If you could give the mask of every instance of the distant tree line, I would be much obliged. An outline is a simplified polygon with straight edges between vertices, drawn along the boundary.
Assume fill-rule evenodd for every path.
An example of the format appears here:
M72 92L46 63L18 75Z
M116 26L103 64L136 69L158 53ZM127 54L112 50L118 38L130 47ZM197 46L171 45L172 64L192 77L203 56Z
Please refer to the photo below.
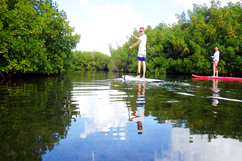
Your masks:
M93 51L94 52L82 51L74 51L73 54L74 55L73 60L74 69L77 70L89 70L93 71L107 70L110 68L108 66L110 61L110 56L103 54L99 52Z
M222 8L220 0L216 2L212 0L210 8L206 4L202 5L193 4L193 10L188 10L186 15L184 11L181 15L175 15L178 19L178 23L170 25L167 25L162 22L153 29L148 25L145 31L147 38L147 72L159 74L161 73L204 74L212 74L212 62L211 55L213 55L215 46L218 45L220 52L219 73L225 75L233 75L235 76L242 75L242 7L240 2L234 3L229 3ZM120 71L125 69L125 66L128 55L130 40L130 38L124 45L114 49L110 45L111 56L110 69L116 71ZM128 62L128 72L137 72L137 56L138 48L136 48L131 50L130 56ZM135 29L133 33L138 36L138 31ZM136 42L136 40L132 38L132 44Z

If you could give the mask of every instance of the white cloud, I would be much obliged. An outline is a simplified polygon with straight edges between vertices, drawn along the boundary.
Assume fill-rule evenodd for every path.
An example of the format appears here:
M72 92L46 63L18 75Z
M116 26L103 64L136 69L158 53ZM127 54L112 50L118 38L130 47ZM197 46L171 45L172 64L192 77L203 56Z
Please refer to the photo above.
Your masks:
M211 2L210 4L211 0L196 1L196 2L193 0L176 0L177 4L179 5L183 5L188 8L191 9L193 8L193 3L198 4L204 5L202 4L206 3L208 7L209 5L210 7ZM226 5L230 2L235 3L239 1L240 0L220 0L220 1L223 7L224 6ZM218 0L214 0L216 1Z
M175 15L171 17L166 20L163 21L168 25L169 24L177 23L178 21L177 17Z
M84 7L88 5L88 0L80 0L80 5Z
M109 54L109 43L112 43L115 48L116 44L121 45L127 41L126 36L132 34L133 29L142 26L142 22L143 16L142 14L133 12L130 7L130 4L122 4L124 5L117 4L113 5L109 3L102 5L97 5L88 3L88 0L80 0L80 4L81 8L79 9L84 9L87 17L87 21L85 23L81 23L77 17L70 18L70 25L75 27L75 31L79 34L81 34L81 38L80 42L77 46L77 50L94 51L92 50L99 51L105 54Z
M177 4L182 5L183 5L188 8L190 9L194 8L193 7L194 2L196 4L200 4L207 3L205 4L209 5L211 0L205 0L196 2L193 0L176 0Z

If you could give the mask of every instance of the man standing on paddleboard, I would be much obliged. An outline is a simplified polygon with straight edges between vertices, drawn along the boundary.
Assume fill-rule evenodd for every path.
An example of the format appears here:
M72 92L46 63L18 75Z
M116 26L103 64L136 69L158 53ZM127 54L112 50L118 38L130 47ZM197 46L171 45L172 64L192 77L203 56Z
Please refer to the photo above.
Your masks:
M218 77L218 70L217 66L219 61L220 52L218 50L218 46L215 46L215 51L214 56L210 56L213 58L213 76L211 77Z
M141 66L141 62L143 62L143 78L142 76L143 80L145 78L146 66L145 62L146 60L146 47L147 37L144 33L144 27L140 27L140 31L139 32L141 36L140 37L134 36L136 35L131 35L131 37L133 37L137 40L138 40L135 44L129 47L129 49L133 49L132 48L137 46L139 43L138 59L138 76L137 74L136 78L140 78L140 72Z

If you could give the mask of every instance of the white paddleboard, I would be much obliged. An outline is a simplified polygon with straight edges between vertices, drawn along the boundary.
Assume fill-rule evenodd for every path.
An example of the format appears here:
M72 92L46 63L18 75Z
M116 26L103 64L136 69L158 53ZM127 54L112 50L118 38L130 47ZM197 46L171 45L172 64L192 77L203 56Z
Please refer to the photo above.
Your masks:
M137 78L133 76L127 75L123 75L122 78L127 81L139 81L144 82L142 81L153 82L163 82L163 80L158 79L144 78L146 79L141 78Z

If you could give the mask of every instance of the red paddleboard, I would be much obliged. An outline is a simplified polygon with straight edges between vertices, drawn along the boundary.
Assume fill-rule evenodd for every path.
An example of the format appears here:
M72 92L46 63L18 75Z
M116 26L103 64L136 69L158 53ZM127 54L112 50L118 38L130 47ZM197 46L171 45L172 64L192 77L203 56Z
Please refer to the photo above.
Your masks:
M236 77L217 77L207 76L203 76L192 74L193 77L200 79L210 79L225 80L237 80L242 81L242 78Z

